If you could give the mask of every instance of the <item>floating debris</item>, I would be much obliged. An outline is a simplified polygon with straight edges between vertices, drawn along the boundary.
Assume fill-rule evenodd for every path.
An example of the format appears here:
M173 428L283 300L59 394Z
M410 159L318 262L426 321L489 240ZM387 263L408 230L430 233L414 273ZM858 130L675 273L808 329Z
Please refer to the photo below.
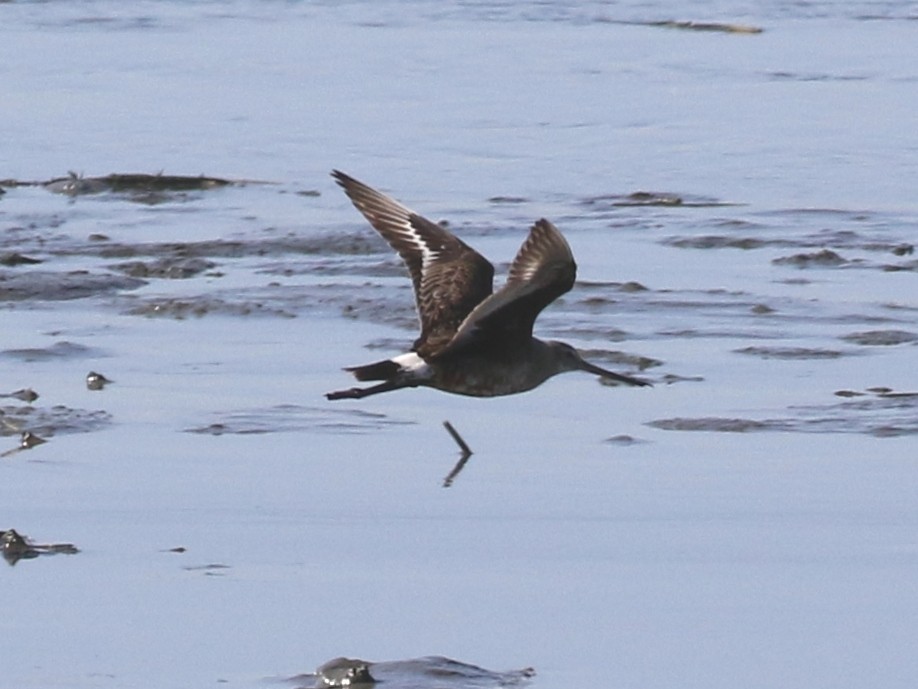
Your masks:
M763 33L764 29L750 25L710 22L682 21L669 20L667 21L645 22L647 26L705 32L718 32L738 34L756 34Z
M29 431L23 431L20 436L20 440L18 446L0 453L0 457L7 457L21 451L31 449L36 446L47 442L48 441Z
M713 198L664 192L636 191L626 194L606 194L584 198L581 203L586 206L596 206L602 208L631 207L688 207L693 208L730 207L744 204L720 201Z
M24 388L10 393L0 394L0 398L11 398L18 399L25 402L31 403L38 399L40 395L30 388Z
M41 555L64 554L77 554L80 550L70 543L54 544L34 544L28 538L23 536L13 529L8 530L0 530L0 551L5 559L11 566L16 564L19 560L36 558Z
M317 679L316 687L344 687L359 684L375 683L376 681L369 672L369 663L360 660L341 657L329 661L320 666L316 672Z
M410 660L379 662L372 662L359 659L342 657L332 659L319 667L314 673L300 675L289 679L304 689L324 689L362 685L381 684L392 689L415 689L419 687L435 687L439 689L496 689L524 684L536 674L532 667L510 672L495 672L440 656L430 656Z
M29 431L26 431L21 434L20 443L20 449L30 449L36 446L48 442L46 440Z
M203 176L186 176L155 174L112 174L100 177L85 177L71 171L67 177L53 179L39 184L50 191L71 196L112 192L190 191L211 189L234 184L230 180Z
M86 377L86 385L89 390L96 391L101 390L108 384L114 382L103 375L94 371L90 371Z

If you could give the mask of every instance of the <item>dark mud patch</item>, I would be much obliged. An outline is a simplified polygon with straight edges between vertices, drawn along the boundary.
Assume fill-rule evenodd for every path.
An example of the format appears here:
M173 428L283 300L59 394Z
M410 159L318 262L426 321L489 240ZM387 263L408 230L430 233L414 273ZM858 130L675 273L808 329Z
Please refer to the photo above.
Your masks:
M206 293L184 297L124 295L117 297L114 302L124 314L152 317L163 317L181 320L209 316L263 316L293 318L304 314L321 316L326 315L381 323L408 330L417 329L417 319L409 285L383 289L379 284L367 285L330 284L326 285L272 285L239 289L211 290Z
M204 191L234 185L253 183L246 181L234 181L215 177L133 173L88 177L70 171L68 176L42 181L0 180L0 187L13 188L27 186L35 186L42 187L51 192L72 197L105 194L117 194L133 202L152 205L178 199L183 194L195 191Z
M317 689L352 686L369 686L379 683L391 689L484 689L525 685L536 673L532 668L506 672L497 672L440 656L429 656L421 658L397 661L374 662L351 658L335 658L323 664L315 672L296 676L286 680L300 689Z
M40 436L49 437L63 434L93 432L112 424L112 415L105 410L88 410L71 408L64 405L56 405L48 408L28 406L0 406L0 436L20 435L24 432L30 432Z
M59 301L131 292L159 280L176 280L203 276L217 278L229 273L255 275L261 272L282 276L302 275L311 280L324 272L330 275L372 275L404 277L405 273L382 239L361 227L351 232L283 232L271 227L248 234L244 238L208 239L196 241L113 241L106 232L77 236L60 228L72 219L77 223L85 222L86 212L74 212L63 216L34 213L18 218L19 222L0 231L0 250L5 259L0 268L0 302ZM244 305L241 310L222 308L217 304L190 309L180 304L170 308L153 308L154 312L170 312L176 317L186 317L190 311L247 313L258 309L251 304ZM170 223L170 218L131 215L129 211L117 209L109 215L119 219L118 228L130 230L136 223ZM364 268L369 263L381 264L387 262L385 270L373 271ZM194 301L194 296L178 295L173 288L169 295ZM72 269L79 258L79 264L80 271ZM249 225L252 219L244 219L244 224Z
M316 261L299 261L294 263L289 261L281 261L263 264L253 272L257 274L285 277L301 276L314 277L321 276L325 277L336 276L358 276L368 278L407 278L407 273L403 263L397 259L366 261L356 260L352 257L346 258L326 258Z
M869 331L851 333L840 337L842 340L863 346L893 346L918 342L918 334L912 332L900 330L873 330Z
M852 352L820 348L751 346L733 350L736 353L753 356L764 359L805 360L829 360L852 354Z
M103 258L133 258L138 257L186 259L195 258L211 259L226 258L264 258L280 256L317 256L321 257L358 256L390 253L382 240L375 236L367 236L363 233L344 233L313 235L286 234L280 237L267 230L261 236L248 239L220 239L185 242L141 242L137 243L101 241L80 243L70 247L56 247L56 253L60 255L85 255Z
M188 428L184 432L209 435L219 435L234 434L243 435L302 431L355 434L376 432L394 426L410 425L414 422L393 419L384 414L355 409L332 409L294 405L280 405L268 408L219 412L215 413L213 421L205 425Z
M103 350L68 341L59 341L47 347L23 348L0 350L0 357L17 360L23 362L35 362L53 360L74 360L86 358L98 358L106 355Z
M788 409L789 415L782 418L759 419L712 417L696 417L663 419L649 422L649 426L663 430L742 433L757 432L840 433L855 433L879 437L894 437L918 434L918 393L906 392L896 392L888 388L874 388L863 393L851 391L835 392L834 396L845 401L821 405L792 407Z
M855 267L879 269L889 271L913 269L914 260L895 263L874 262L863 258L849 258L845 255L855 251L873 254L887 254L902 258L913 255L914 249L909 232L910 220L884 214L823 210L792 210L755 213L751 219L733 218L689 220L688 229L696 227L698 231L669 236L660 240L664 246L689 249L725 249L752 250L766 248L780 248L808 250L774 259L773 264L802 268L824 268ZM801 225L817 225L807 231L801 232ZM725 231L711 233L712 227ZM840 224L851 226L838 228Z
M718 328L703 329L701 328L685 328L681 329L663 330L657 332L659 336L669 338L686 339L690 340L695 339L753 339L762 340L775 339L779 336L772 332L756 332L737 328L736 330L729 330Z
M507 196L494 196L487 199L488 202L492 204L500 204L509 205L529 203L531 200L525 197Z
M659 28L707 33L722 33L746 35L753 35L763 33L764 29L757 26L741 24L714 22L707 22L680 20L659 20L655 21L649 20L621 20L604 17L598 17L594 21L601 23L605 23Z
M202 565L191 565L182 567L183 570L187 571L200 573L206 576L225 576L233 568L229 565L221 563L209 563Z
M740 205L709 197L667 192L637 191L626 194L608 194L586 197L580 200L580 205L598 210L627 207L676 207L707 208Z
M902 271L918 272L918 261L911 260L913 261L906 261L896 264L882 264L881 269L886 272L904 272Z
M607 438L603 442L606 444L620 446L631 446L639 444L647 443L648 441L625 434L621 434Z
M8 267L13 267L25 265L34 265L42 263L42 260L32 257L26 256L17 252L8 252L0 254L0 265Z
M180 320L216 315L229 316L267 316L293 318L296 314L283 308L260 301L241 297L234 299L202 296L183 298L163 297L152 297L133 300L133 304L122 311L129 315L170 318Z
M689 237L671 237L664 239L661 243L667 246L678 248L703 249L721 249L726 248L748 250L757 249L775 244L775 240L769 240L753 237L743 237L719 235L704 235Z
M637 281L620 282L613 282L577 281L575 288L576 292L572 295L579 298L575 302L588 306L600 306L617 303L616 298L612 295L628 295L639 294L652 291L647 287ZM571 295L567 295L564 299L571 301ZM597 291L601 294L591 294Z
M817 252L796 254L789 256L776 258L772 260L773 265L789 266L802 269L813 268L833 268L848 265L859 262L846 259L834 251L826 249Z
M791 430L783 422L772 420L761 421L743 418L709 417L692 417L688 418L675 418L656 420L648 423L649 426L663 430L680 431L701 431L739 433L768 430Z
M112 269L134 278L145 279L155 278L166 279L187 279L198 275L215 267L216 263L205 259L193 257L165 257L152 261L133 261L112 265Z
M572 325L569 315L563 322L568 323L567 327L557 327L553 311L548 311L540 322L540 329L544 332L547 326L560 336L571 334L590 340L600 338L618 342L629 339L646 338L647 334L636 335L620 329L606 328L593 324L600 316L603 322L615 318L614 312L633 314L649 314L657 321L678 323L684 327L669 327L658 330L650 337L703 338L733 338L774 339L787 336L776 328L776 324L809 326L817 322L829 323L850 322L849 318L825 311L817 311L813 301L789 297L764 299L760 296L741 291L720 289L698 290L650 289L639 283L586 283L575 297L566 296L558 302L566 313L575 312L585 315L581 322ZM704 326L694 325L700 322L708 324ZM862 317L857 322L865 322Z
M764 72L764 76L777 81L819 82L838 81L861 81L868 80L872 77L864 74L835 74L824 72L796 72L779 70L777 71Z
M85 270L62 272L36 270L27 272L13 273L0 271L0 302L5 301L23 302L30 301L66 301L127 290L134 290L148 283L134 277L103 273L96 273Z

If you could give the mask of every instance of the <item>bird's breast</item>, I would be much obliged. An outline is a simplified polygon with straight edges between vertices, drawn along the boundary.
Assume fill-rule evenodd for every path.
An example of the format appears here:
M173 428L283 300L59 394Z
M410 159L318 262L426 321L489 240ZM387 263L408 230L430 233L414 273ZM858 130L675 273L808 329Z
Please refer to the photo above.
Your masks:
M479 359L468 359L461 362L448 364L433 364L432 386L443 391L477 397L492 397L518 393L530 390L542 383L547 377L524 361L518 362L495 362Z

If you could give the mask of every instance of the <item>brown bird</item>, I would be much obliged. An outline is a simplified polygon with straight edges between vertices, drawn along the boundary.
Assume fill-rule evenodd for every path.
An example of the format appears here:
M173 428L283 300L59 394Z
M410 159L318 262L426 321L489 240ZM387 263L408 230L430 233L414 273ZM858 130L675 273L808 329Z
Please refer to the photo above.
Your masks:
M502 396L531 390L558 373L581 370L633 386L648 386L648 382L601 368L584 360L572 346L561 342L540 340L532 336L534 321L546 306L573 287L577 269L568 243L554 225L544 218L536 222L512 263L506 283L500 290L492 293L493 267L490 262L447 230L408 209L395 200L337 170L331 173L357 208L405 262L413 282L422 333L408 353L371 364L346 368L360 381L383 381L376 385L326 393L328 400L359 398L407 387L426 386L457 394L482 397Z

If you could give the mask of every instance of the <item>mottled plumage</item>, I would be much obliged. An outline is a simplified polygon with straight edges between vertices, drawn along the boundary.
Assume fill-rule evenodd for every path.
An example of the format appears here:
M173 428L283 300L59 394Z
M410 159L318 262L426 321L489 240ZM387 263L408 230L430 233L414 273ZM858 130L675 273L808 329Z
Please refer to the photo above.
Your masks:
M571 346L558 342L544 342L531 336L535 319L546 306L573 287L577 269L568 243L553 224L543 218L535 223L511 265L507 281L501 289L492 293L493 266L480 254L440 226L419 215L389 197L336 170L331 174L368 221L404 260L413 281L421 332L409 353L375 363L346 369L360 381L381 380L379 385L327 393L328 400L363 397L404 387L427 386L454 393L477 396L499 396L533 389L554 374L572 370L583 370L631 385L649 385L644 381L611 372L584 361Z

